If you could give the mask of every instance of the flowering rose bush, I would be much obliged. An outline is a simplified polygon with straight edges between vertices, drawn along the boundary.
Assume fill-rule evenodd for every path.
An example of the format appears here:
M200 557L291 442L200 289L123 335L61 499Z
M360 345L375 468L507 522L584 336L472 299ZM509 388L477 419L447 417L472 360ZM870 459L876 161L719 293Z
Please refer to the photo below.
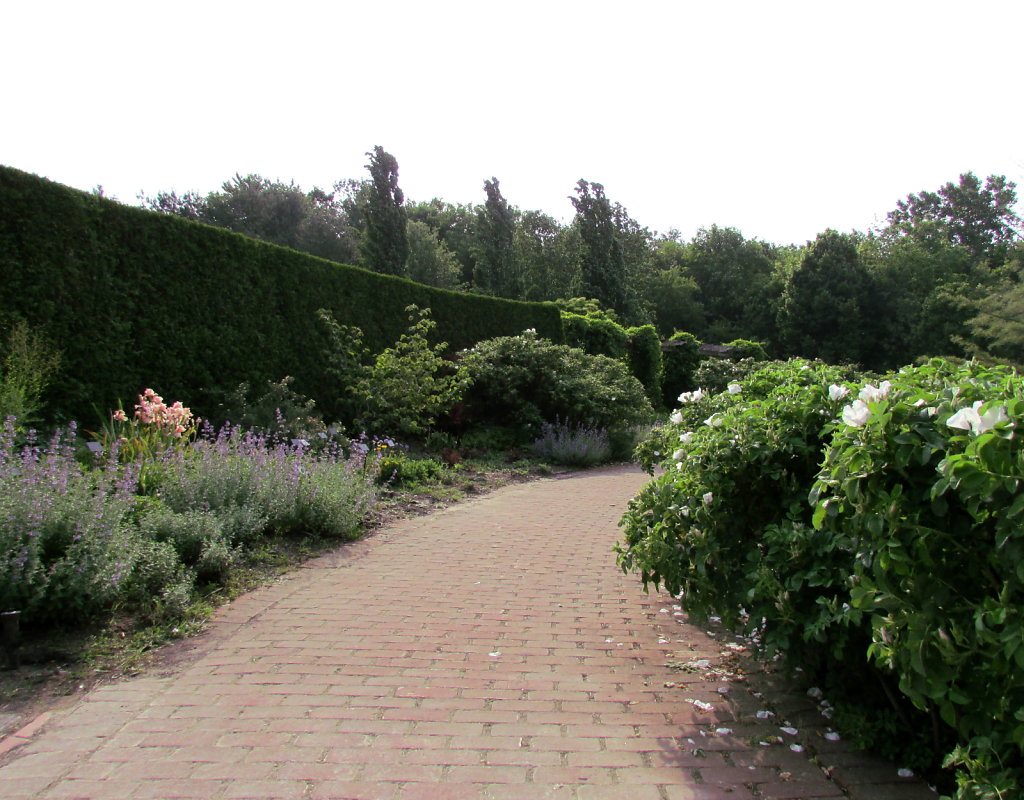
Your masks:
M961 797L1016 796L1024 786L1024 573L1024 451L1018 431L1024 423L1024 384L1010 369L936 362L903 371L877 387L867 386L843 414L843 425L837 426L812 496L817 531L856 543L849 584L850 620L865 622L872 635L867 655L882 669L897 676L900 691L920 708L932 711L956 732L962 744L949 763L960 765Z
M642 490L623 519L625 538L618 551L621 567L639 571L645 583L665 586L696 617L716 615L838 690L862 692L845 706L879 704L874 718L869 707L853 709L876 743L883 730L869 719L909 720L892 735L893 748L923 732L931 748L914 766L936 765L950 748L947 765L958 767L959 798L1016 797L1024 786L1024 500L1024 451L1017 431L1024 422L1024 383L1008 369L935 361L874 382L855 381L847 371L794 361L751 373L736 393L691 393L648 448L649 467L657 463L666 471Z
M659 465L665 472L645 486L624 516L625 540L619 547L619 562L624 570L638 570L644 582L666 587L694 617L718 616L737 626L746 618L770 620L762 632L766 646L811 658L820 649L818 643L806 644L808 621L822 629L830 623L829 612L817 604L829 584L846 580L849 557L842 545L814 532L806 494L818 470L823 443L843 404L827 388L848 378L848 371L811 361L767 362L734 387L712 395L699 389L680 396L681 406L638 452L649 468ZM780 568L791 573L780 579Z

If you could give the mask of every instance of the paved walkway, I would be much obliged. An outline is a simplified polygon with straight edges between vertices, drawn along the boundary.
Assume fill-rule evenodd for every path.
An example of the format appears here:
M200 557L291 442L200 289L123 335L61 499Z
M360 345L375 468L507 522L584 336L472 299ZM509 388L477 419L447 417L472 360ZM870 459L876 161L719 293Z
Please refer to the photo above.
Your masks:
M647 478L633 467L613 467L510 487L433 515L398 522L220 610L207 633L187 645L197 649L173 675L144 677L96 689L70 710L43 717L6 740L0 785L2 800L190 798L302 798L310 800L742 800L776 798L928 799L936 796L915 781L898 778L894 766L872 761L820 736L824 721L806 696L765 682L729 640L687 625L668 599L644 595L636 577L618 572L611 551L625 504ZM799 730L794 736L781 730L788 721Z

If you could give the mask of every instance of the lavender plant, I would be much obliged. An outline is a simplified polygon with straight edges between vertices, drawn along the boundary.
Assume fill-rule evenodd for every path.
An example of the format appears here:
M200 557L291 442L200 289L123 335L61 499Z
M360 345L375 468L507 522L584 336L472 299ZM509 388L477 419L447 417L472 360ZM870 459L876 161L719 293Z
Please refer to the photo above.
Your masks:
M610 460L613 451L607 430L580 425L572 425L562 422L556 423L543 423L541 427L541 436L533 442L533 451L538 457L559 464L572 466L589 467Z

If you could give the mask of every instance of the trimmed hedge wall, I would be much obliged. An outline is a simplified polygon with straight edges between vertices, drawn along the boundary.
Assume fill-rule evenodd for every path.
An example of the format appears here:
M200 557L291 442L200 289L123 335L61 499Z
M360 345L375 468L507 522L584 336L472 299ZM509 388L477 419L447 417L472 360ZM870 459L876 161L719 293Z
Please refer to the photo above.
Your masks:
M621 360L628 359L629 335L622 326L609 320L590 317L562 311L561 320L566 344L583 350L592 355L602 355Z
M456 350L469 347L481 340L536 329L540 336L562 343L561 314L553 304L524 303L446 291L328 261L212 227L110 201L0 165L0 335L21 317L63 352L62 373L48 393L48 415L54 418L94 419L93 405L106 410L121 400L128 404L147 386L169 398L202 408L244 380L254 385L292 375L295 390L317 399L334 395L321 367L325 337L315 311L329 308L340 323L360 326L369 349L377 352L392 344L407 327L406 305L431 308L438 336Z
M628 362L632 373L642 384L653 407L657 408L662 405L662 381L664 369L660 338L653 324L625 329L628 335Z

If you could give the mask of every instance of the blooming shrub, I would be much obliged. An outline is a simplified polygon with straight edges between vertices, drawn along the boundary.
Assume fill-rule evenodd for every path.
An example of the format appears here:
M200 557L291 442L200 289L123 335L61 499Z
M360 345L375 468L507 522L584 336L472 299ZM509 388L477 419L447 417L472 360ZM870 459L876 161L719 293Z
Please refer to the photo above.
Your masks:
M700 389L680 395L681 405L638 451L641 460L651 471L657 463L665 472L642 488L622 520L626 536L618 549L621 568L639 571L645 584L666 587L694 617L718 616L733 626L766 619L761 635L766 648L791 653L794 658L816 659L819 646L805 642L831 623L830 611L817 602L831 584L845 582L849 560L842 542L834 542L813 529L806 494L818 471L823 443L843 403L830 397L828 387L845 379L846 371L819 363L795 361L767 363L730 389L712 395Z
M667 470L643 489L622 519L626 534L618 552L621 567L639 571L645 584L664 585L696 618L716 615L831 685L888 706L872 718L913 721L892 732L891 740L911 739L920 728L933 747L916 766L934 765L958 741L946 764L958 767L959 798L1010 797L1020 794L1024 746L1024 529L1021 525L1024 454L1016 434L1024 419L1024 385L1010 371L936 361L875 382L849 381L844 369L792 362L759 370L716 395L699 391L681 395L682 405L647 447L648 464ZM869 709L848 709L847 719L870 720ZM877 726L866 738L880 738Z
M936 362L903 371L880 385L866 387L844 410L810 498L816 502L814 522L822 534L856 543L849 593L850 620L865 619L872 635L867 653L877 666L898 676L899 690L920 708L933 711L957 733L962 744L949 759L960 767L961 797L1016 796L1024 789L1024 493L1024 451L1018 431L1024 423L1024 386L1019 376L1007 369Z

